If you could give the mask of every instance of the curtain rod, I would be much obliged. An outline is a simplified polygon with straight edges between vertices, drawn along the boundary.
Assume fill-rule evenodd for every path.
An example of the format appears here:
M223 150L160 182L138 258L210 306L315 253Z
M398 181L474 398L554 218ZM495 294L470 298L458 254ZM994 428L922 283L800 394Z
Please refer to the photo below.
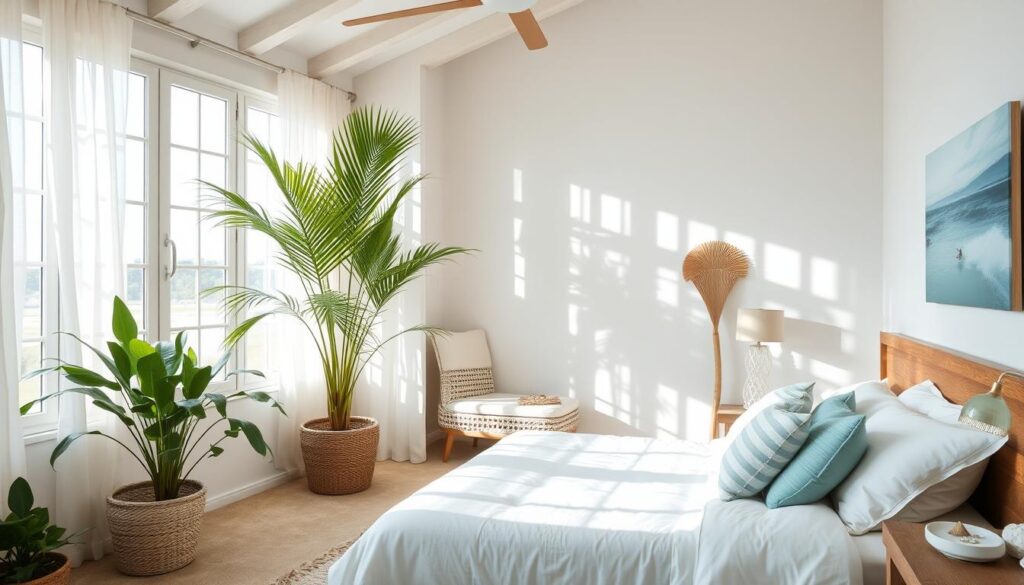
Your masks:
M125 9L129 17L136 21L164 31L187 40L192 48L202 45L222 53L260 67L279 73L284 73L288 69L237 50L217 42L152 18L127 8ZM349 102L356 102L357 93L331 85L336 89L347 94Z

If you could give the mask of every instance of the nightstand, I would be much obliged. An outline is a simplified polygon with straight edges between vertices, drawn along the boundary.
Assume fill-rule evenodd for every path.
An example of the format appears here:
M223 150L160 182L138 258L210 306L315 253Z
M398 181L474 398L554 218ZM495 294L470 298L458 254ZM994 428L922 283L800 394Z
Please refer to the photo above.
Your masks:
M998 585L1009 584L1018 585L1024 582L1024 571L1017 560L1007 555L1000 560L989 563L974 563L950 559L944 556L927 543L924 534L924 524L895 521L885 521L883 525L883 540L886 551L886 585L962 585L971 584Z
M724 436L729 430L732 425L747 409L742 405L726 404L721 404L718 409L716 419L714 422L714 427L716 432L716 436ZM718 435L717 431L720 425L724 427L722 435Z

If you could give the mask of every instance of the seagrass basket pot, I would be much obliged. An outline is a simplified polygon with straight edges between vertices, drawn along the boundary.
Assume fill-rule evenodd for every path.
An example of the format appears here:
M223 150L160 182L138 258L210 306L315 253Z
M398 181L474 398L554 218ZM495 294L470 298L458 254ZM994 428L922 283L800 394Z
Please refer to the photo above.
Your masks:
M50 552L45 555L59 564L59 568L52 572L44 576L22 583L22 585L70 585L71 581L71 566L70 561L65 555L55 552Z
M120 488L107 498L107 518L118 570L128 575L141 576L156 575L170 572L190 564L196 556L202 519L206 503L206 488L198 481L186 480L181 486L178 499L154 501L152 482L135 483Z
M356 493L368 489L372 482L379 439L379 425L374 418L352 416L350 420L350 430L333 431L327 418L314 419L305 423L301 428L300 437L301 446L309 489L315 493L326 495L342 495Z

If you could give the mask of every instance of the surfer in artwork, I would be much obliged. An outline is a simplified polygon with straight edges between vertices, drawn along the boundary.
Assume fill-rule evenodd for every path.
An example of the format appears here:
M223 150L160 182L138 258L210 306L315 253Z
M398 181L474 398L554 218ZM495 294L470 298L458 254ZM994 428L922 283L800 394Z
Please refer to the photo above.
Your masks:
M963 250L962 248L957 248L957 253L956 251L955 259L959 261L962 261L964 257Z

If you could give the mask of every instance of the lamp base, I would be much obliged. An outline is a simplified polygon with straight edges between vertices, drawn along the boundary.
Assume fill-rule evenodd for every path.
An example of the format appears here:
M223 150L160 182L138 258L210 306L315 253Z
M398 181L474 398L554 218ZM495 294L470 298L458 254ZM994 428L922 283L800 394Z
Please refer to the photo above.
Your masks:
M772 363L772 358L769 348L762 344L756 344L749 347L745 362L747 375L742 392L744 405L747 409L769 392L768 384Z

